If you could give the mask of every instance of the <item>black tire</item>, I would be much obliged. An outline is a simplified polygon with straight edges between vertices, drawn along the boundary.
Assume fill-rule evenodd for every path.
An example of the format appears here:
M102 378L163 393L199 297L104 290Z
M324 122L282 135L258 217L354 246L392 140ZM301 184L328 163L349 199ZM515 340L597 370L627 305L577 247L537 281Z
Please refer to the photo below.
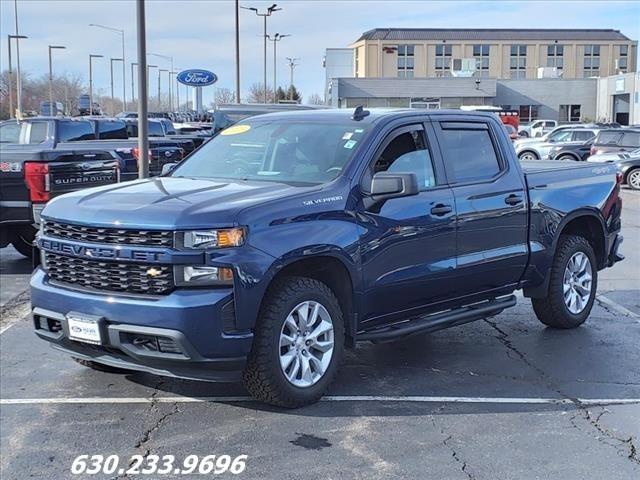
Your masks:
M554 158L557 160L564 161L580 161L572 155L568 154L564 154L558 157Z
M36 231L33 227L30 226L16 232L11 242L15 249L22 255L28 258L33 258L33 243L35 239Z
M528 155L532 157L530 160L538 160L539 158L537 154L536 153L529 150L525 150L525 151L519 153L518 156L519 160L524 160L524 158L522 157L528 156Z
M526 131L522 131L518 133L519 136L525 138L529 138L530 136L528 132Z
M629 188L630 188L634 190L640 190L640 183L637 183L636 179L640 173L640 168L633 168L627 172L625 182Z
M588 241L583 237L575 235L562 235L559 240L551 269L548 296L544 298L533 298L532 303L535 314L542 323L550 327L565 329L576 328L585 322L591 312L597 291L597 282L598 278L597 261L592 247ZM592 280L590 296L585 307L578 315L570 312L565 302L563 291L563 281L565 270L571 257L578 252L584 253L588 258L591 264L592 274Z
M343 315L338 301L332 290L325 284L312 278L292 276L277 281L268 290L254 332L254 340L243 375L244 385L253 397L263 402L280 407L295 408L314 403L325 393L335 376L344 351L344 324ZM280 366L280 334L286 318L295 307L304 301L314 301L320 303L327 311L331 317L334 334L334 349L330 362L323 375L315 384L299 388L288 381Z
M122 374L131 372L132 371L98 363L93 361L82 359L75 357L71 357L75 362L85 367L98 371L110 373L117 373Z

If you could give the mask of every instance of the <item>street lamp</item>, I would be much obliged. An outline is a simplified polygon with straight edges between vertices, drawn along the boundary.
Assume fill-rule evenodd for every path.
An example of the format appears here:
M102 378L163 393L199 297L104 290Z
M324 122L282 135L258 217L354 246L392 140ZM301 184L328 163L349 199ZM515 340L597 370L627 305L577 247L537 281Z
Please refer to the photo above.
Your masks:
M258 17L263 17L264 23L263 43L264 55L264 103L267 103L267 17L271 16L275 11L283 10L280 8L276 8L277 4L273 3L270 7L268 7L265 13L260 13L258 9L254 7L240 7L244 9L253 11Z
M168 56L155 53L148 53L147 55L153 56L161 58L168 60L170 60L171 64L171 71L175 70L174 69L173 58L172 56ZM169 100L170 110L174 109L173 108L172 95L172 84L170 78L169 79Z
M124 66L126 65L125 60L125 30L98 24L90 23L89 26L100 28L111 31L119 33L121 35L122 47L122 52L123 70L122 74L123 92L123 111L126 110L126 83L125 70ZM132 95L133 97L133 90Z
M8 72L8 86L9 92L10 112L10 116L16 114L13 110L12 78L13 73L12 68L11 39L16 39L16 47L19 39L27 39L28 37L20 35L7 35L8 39L8 61L9 65ZM18 98L18 111L20 111L21 103L20 99L21 87L21 82L19 70L19 66L18 68L17 90L16 94Z
M299 65L294 62L297 60L299 60L299 58L286 57L288 61L290 69L290 86L289 90L290 96L290 100L294 99L293 98L293 82L294 68Z
M114 89L113 68L113 62L119 62L119 61L123 62L123 69L125 68L124 59L120 58L111 58L110 61L110 85L111 89L112 109L115 104ZM126 108L124 101L123 102L123 113ZM115 114L115 111L111 113Z
M177 76L180 72L181 70L178 66L178 69L172 72L175 76L176 95L177 107L176 111L180 111L180 105L179 88L179 84Z
M158 68L158 66L156 65L147 65L147 91L149 92L150 90L151 72L150 72L152 68Z
M274 70L273 74L274 86L274 103L276 103L276 99L275 94L277 87L277 42L283 39L283 38L291 36L290 34L282 34L276 33L272 39L268 34L267 39L273 42L274 54Z
M53 45L49 45L48 48L49 70L49 114L52 115L53 103L53 84L52 63L52 49L66 49L66 46Z
M93 85L92 66L92 62L94 58L103 58L103 55L91 54L89 54L89 94L90 98L89 113L91 115L93 115Z
M169 73L169 70L163 69L158 69L158 110L162 112L161 97L161 73L165 72Z

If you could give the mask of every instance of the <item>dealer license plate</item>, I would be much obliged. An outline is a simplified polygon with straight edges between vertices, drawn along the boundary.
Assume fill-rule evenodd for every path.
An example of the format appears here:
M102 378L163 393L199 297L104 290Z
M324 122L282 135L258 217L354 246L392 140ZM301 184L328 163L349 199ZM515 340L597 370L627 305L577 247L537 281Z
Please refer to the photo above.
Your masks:
M87 343L96 344L101 344L102 342L99 323L96 318L87 317L73 313L68 315L67 318L69 334L70 339Z

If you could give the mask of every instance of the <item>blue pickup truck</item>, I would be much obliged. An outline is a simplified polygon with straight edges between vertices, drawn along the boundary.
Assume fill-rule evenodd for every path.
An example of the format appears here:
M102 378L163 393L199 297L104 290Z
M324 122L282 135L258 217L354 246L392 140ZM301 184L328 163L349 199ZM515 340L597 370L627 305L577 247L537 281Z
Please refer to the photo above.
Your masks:
M358 109L275 113L247 119L223 131L163 176L71 193L54 199L44 208L38 242L42 260L31 281L35 334L90 368L145 371L160 375L215 381L242 381L258 400L285 407L296 407L318 401L334 377L345 350L359 341L382 341L433 331L496 315L516 303L515 289L532 298L534 312L545 325L558 328L576 328L588 318L594 302L599 271L619 261L621 215L620 178L615 166L552 161L521 166L499 120L493 114L439 110L370 111Z

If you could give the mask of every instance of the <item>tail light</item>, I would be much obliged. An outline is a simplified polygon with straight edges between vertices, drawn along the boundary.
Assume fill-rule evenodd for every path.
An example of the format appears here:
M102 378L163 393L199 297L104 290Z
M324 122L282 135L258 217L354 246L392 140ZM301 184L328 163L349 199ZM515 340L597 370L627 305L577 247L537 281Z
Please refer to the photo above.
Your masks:
M25 182L29 191L30 200L35 203L43 203L50 200L50 185L49 166L47 163L33 162L25 162L24 170L25 174Z
M595 146L591 146L590 151L590 155L595 155L597 152L597 148L596 150Z
M132 153L135 159L139 162L141 157L140 154L140 150L137 146L132 149ZM153 155L151 149L148 152L148 157L151 159Z

